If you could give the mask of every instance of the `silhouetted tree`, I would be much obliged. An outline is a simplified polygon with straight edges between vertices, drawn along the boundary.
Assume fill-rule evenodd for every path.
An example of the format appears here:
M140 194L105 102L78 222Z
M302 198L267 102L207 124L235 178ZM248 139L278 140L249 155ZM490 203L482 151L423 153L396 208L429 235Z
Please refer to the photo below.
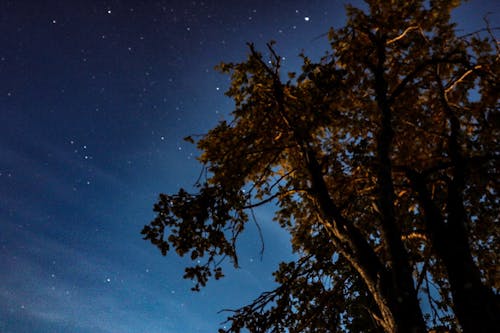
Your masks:
M449 14L459 1L399 1L371 0L366 11L347 5L347 24L343 29L329 31L331 50L317 64L303 54L303 72L282 77L280 59L270 42L266 57L249 44L249 57L244 63L221 63L220 70L231 75L232 83L227 95L236 101L231 122L222 121L197 142L207 177L196 182L197 193L191 195L182 189L175 195L162 194L154 209L158 216L141 233L165 254L172 246L180 256L188 254L193 260L203 258L203 263L187 268L184 277L197 281L195 289L205 285L210 276L223 277L219 259L227 257L238 267L235 243L249 219L251 209L269 203L276 204L275 221L291 234L293 248L299 259L281 265L274 275L279 287L261 295L251 304L233 312L228 320L231 326L226 332L238 332L245 328L253 332L423 332L428 329L470 332L492 332L500 327L498 294L499 162L500 158L499 65L498 45L489 28L463 36L457 35Z

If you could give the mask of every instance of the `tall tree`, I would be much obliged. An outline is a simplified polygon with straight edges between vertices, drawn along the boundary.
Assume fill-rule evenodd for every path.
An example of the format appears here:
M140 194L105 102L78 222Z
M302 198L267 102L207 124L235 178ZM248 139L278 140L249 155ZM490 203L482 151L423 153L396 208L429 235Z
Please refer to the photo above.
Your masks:
M300 75L289 73L286 81L282 76L280 58L270 43L266 57L249 44L249 57L244 63L221 63L220 70L231 75L232 83L227 95L236 101L231 122L223 121L197 142L206 174L196 183L197 193L191 194L182 189L175 195L162 194L154 209L158 216L141 233L165 254L173 246L179 255L189 254L192 259L205 258L205 263L186 268L184 277L196 280L196 291L212 276L218 279L223 276L219 258L227 257L238 267L236 242L251 217L251 209L266 204L275 204L275 220L290 233L297 261L282 264L274 275L279 287L260 296L251 304L231 313L229 333L246 328L253 332L380 332L423 332L431 328L457 330L465 332L491 332L500 325L498 262L500 153L499 70L499 46L489 28L462 36L457 35L449 14L459 1L367 1L367 11L347 6L347 25L329 33L331 49L317 64L302 54L304 64Z

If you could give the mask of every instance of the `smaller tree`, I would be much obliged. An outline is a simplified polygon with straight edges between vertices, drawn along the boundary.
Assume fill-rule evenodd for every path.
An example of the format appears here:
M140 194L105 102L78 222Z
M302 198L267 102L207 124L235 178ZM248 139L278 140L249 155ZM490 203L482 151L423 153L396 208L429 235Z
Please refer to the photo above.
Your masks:
M499 161L500 114L498 104L500 90L498 86L499 58L498 46L489 29L458 37L448 15L458 3L447 1L371 1L367 12L347 5L348 20L345 27L329 34L332 51L316 63L305 56L301 74L289 73L289 80L283 83L279 57L269 43L269 62L249 43L250 53L247 61L237 64L223 64L218 67L233 78L227 95L236 101L231 123L223 121L198 141L205 174L196 184L197 193L191 195L182 189L175 195L162 194L154 209L158 216L141 233L165 254L173 247L179 255L189 255L194 260L204 257L205 263L186 268L184 277L196 280L194 291L205 285L210 277L222 278L221 260L227 257L238 268L236 243L255 207L270 203L276 204L275 220L291 234L292 247L299 257L295 262L282 263L274 275L279 287L261 295L251 304L232 312L228 332L239 332L245 328L253 332L425 332L428 328L472 332L490 332L499 327L498 271Z

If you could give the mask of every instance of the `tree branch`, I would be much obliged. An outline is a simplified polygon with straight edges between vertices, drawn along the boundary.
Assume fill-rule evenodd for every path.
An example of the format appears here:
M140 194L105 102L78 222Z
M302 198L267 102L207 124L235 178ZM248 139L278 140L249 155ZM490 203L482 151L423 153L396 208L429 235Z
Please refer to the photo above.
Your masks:
M389 45L405 37L408 32L415 30L419 30L421 29L420 26L411 26L406 29L405 30L403 33L396 37L388 41L387 40L387 45Z
M417 75L429 66L438 64L443 63L453 64L465 62L463 58L459 58L455 59L451 58L454 54L460 54L456 51L453 51L446 54L442 57L433 57L430 59L425 60L421 63L415 67L415 69L406 76L395 88L390 95L388 99L388 103L390 104L394 103L395 99L403 92L406 87L406 85L410 83L413 79L417 77Z

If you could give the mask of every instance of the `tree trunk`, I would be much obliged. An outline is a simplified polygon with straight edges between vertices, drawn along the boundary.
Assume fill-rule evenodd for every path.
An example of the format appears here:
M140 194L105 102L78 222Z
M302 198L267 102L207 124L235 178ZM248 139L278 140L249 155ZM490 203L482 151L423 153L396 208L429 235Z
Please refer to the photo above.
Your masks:
M400 227L396 221L394 207L395 198L392 174L392 161L390 157L391 149L394 133L392 126L392 111L387 98L388 86L384 76L386 55L385 50L386 42L384 36L374 38L378 60L377 64L371 66L375 80L374 85L377 105L380 112L380 129L377 135L377 160L378 164L376 169L378 190L378 200L382 230L382 235L385 251L389 261L388 265L389 275L386 280L386 290L390 308L395 320L394 332L409 332L413 333L426 332L426 327L412 276L412 268L410 264L407 251L402 241Z
M433 249L443 263L447 273L453 299L453 308L464 333L486 333L495 331L500 325L500 307L498 297L487 287L482 283L479 271L472 258L464 223L465 219L463 207L455 197L448 200L452 206L448 208L449 218L454 220L446 223L439 209L432 200L423 175L413 171L408 173L409 178L424 212L426 227ZM450 196L459 196L457 191L453 186L449 188Z
M308 144L309 134L297 131L298 127L290 126L290 122L287 118L283 109L283 94L281 85L275 84L275 90L279 111L285 123L293 131L296 142L302 152L306 166L310 174L312 186L311 193L315 198L326 229L330 231L333 242L342 255L346 258L360 275L367 286L378 307L380 317L376 319L387 333L426 333L426 327L420 307L412 276L412 270L408 258L408 254L401 239L401 233L396 224L394 212L394 193L391 172L391 164L389 153L393 134L390 123L390 110L387 100L387 85L383 77L384 56L382 54L380 60L382 77L376 73L377 79L376 89L378 96L383 96L382 100L378 100L383 115L383 129L381 135L382 142L379 142L379 159L383 163L379 163L380 189L379 197L382 210L383 239L390 262L385 266L380 259L352 222L346 219L332 200L315 153Z
M448 139L449 156L453 165L452 176L448 183L447 196L447 223L441 226L445 232L441 235L440 239L436 239L436 244L447 271L454 303L454 308L459 322L465 333L491 332L500 327L500 305L492 291L482 283L480 273L472 258L466 226L468 218L464 205L463 193L466 186L466 179L467 175L465 163L459 140L461 131L460 122L449 103L443 86L436 70L436 75L442 104L450 123L450 133Z
M309 148L304 148L304 153L308 169L311 175L312 187L322 218L325 222L327 229L331 230L331 236L336 244L338 249L360 275L378 306L378 317L374 317L387 333L423 333L427 331L414 286L406 251L403 247L397 255L393 255L393 263L387 268L381 263L379 258L351 222L345 219L332 201L322 175L320 167L314 153ZM343 241L347 243L350 251L341 248Z
M464 333L486 333L493 332L500 327L500 310L499 301L492 291L481 282L479 270L474 263L469 250L468 241L461 236L450 230L448 234L448 240L444 242L443 246L439 246L440 250L440 255L447 270L453 298L453 307Z
M462 191L465 181L465 171L464 162L459 154L455 159L458 164L455 166L454 179L450 181L448 189L448 222L445 226L446 230L445 236L446 241L441 240L445 246L439 246L442 259L446 267L451 287L456 315L465 333L483 333L491 332L500 327L500 307L498 301L492 291L482 283L480 273L472 258L466 227L467 215L463 203Z

